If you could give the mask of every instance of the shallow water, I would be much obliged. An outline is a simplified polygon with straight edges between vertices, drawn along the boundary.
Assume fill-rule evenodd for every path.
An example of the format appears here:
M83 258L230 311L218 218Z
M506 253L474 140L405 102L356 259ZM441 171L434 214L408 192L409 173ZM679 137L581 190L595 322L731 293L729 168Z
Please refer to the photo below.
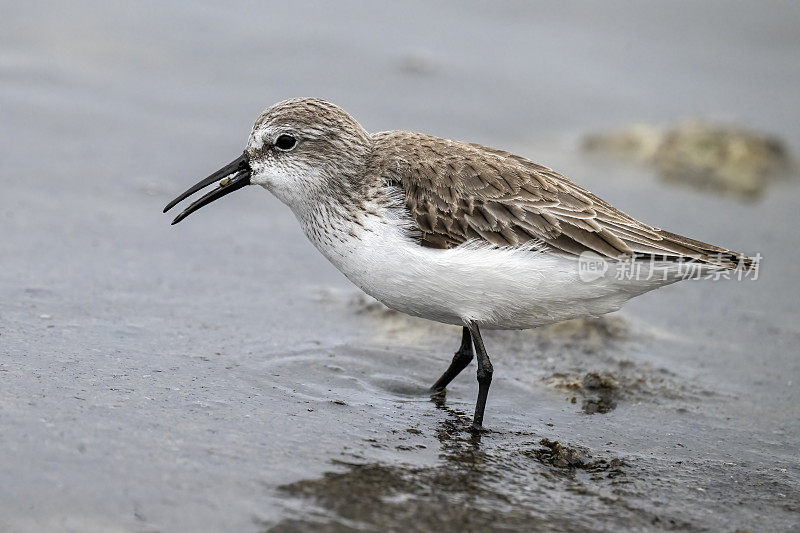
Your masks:
M99 3L3 4L0 38L0 167L2 174L0 259L0 529L17 531L213 531L397 529L452 531L468 528L575 530L585 529L780 530L800 525L799 388L798 188L795 182L774 184L759 202L743 203L661 184L648 170L587 157L578 150L580 134L637 120L656 122L700 114L727 117L772 132L800 153L797 7L776 3L768 9L720 4L613 9L586 4L567 11L519 2L497 9L460 3L399 7L349 3L272 6L173 3L169 6ZM688 282L640 297L612 316L525 332L485 332L495 369L484 434L478 440L466 429L477 390L472 367L440 398L430 399L425 390L445 368L461 337L457 328L406 318L362 297L306 242L289 211L263 191L245 190L171 228L160 210L177 192L236 156L259 109L285 97L312 94L333 100L352 112L370 130L405 128L506 147L554 167L638 218L682 234L765 256L759 281Z

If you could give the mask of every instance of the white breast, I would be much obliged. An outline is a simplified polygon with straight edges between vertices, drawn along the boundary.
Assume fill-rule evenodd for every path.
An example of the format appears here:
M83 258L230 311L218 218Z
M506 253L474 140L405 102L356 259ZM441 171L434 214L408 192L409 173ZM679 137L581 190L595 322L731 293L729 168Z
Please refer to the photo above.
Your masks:
M657 280L637 283L623 282L607 276L588 282L580 280L577 260L532 249L499 249L473 243L446 250L422 247L413 240L393 213L388 218L372 215L362 218L359 225L329 214L298 217L309 239L344 275L365 292L391 308L404 313L441 322L460 325L470 320L488 329L524 329L584 316L596 316L616 310L631 297L666 284Z

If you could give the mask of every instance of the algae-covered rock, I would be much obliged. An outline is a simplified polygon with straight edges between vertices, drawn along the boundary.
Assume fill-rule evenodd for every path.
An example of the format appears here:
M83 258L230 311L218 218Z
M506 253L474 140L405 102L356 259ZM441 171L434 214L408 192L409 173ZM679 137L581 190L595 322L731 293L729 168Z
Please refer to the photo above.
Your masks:
M591 152L603 153L623 160L652 165L662 180L691 186L700 190L734 196L743 199L754 199L759 197L770 182L790 175L796 167L786 145L776 137L755 132L733 125L697 120L690 120L665 129L638 124L616 132L588 136L584 142L584 149Z
M662 141L663 133L658 127L645 124L634 124L624 129L607 133L594 134L586 136L583 142L583 149L587 151L602 153L624 161L629 161L646 163L652 161L656 154Z
M785 145L777 138L730 126L710 124L692 120L666 132L654 159L655 166L662 180L686 184L701 189L726 193L745 198L759 197L768 183L776 178L785 177L792 168L791 158Z

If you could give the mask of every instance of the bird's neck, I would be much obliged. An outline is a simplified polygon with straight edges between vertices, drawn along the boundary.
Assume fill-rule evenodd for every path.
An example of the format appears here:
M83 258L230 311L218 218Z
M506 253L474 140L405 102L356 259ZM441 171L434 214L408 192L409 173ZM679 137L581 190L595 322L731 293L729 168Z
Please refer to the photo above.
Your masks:
M399 200L390 194L385 187L377 183L365 183L362 179L363 186L333 188L319 192L307 201L292 208L305 234L318 249L332 261L331 253L369 237L374 239L376 223L384 224L389 220L399 216L395 211L402 210L402 205L398 204Z

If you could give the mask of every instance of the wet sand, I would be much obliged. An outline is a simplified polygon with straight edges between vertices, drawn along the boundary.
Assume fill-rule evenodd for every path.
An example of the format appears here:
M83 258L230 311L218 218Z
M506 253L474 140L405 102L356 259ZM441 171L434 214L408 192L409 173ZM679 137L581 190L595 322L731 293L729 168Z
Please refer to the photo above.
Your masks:
M266 8L179 3L162 8L100 3L4 6L0 47L0 168L2 172L0 259L0 529L14 531L215 531L382 530L459 531L492 527L503 530L789 530L800 525L800 357L797 180L771 184L759 199L749 202L665 184L650 169L589 156L580 150L583 135L640 121L659 123L695 116L722 116L781 137L795 154L800 153L796 10L790 3L734 8L722 3L651 8L582 6L563 13L551 7L512 2L503 10L458 3L407 7L320 3ZM523 332L485 332L495 371L485 423L489 431L477 440L467 428L477 389L473 366L452 384L445 397L430 398L426 391L458 348L459 329L401 316L362 296L308 244L288 210L264 191L247 188L172 228L160 211L169 198L239 154L257 112L274 101L297 95L317 95L341 104L372 131L405 128L507 148L555 168L637 218L668 230L765 257L758 281L688 281L638 298L614 315Z

